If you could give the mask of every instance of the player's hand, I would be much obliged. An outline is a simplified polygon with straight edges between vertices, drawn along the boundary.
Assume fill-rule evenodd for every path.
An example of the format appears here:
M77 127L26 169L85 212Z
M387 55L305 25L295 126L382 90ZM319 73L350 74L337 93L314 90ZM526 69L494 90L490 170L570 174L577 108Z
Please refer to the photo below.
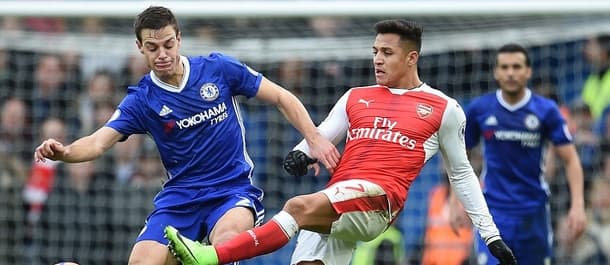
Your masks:
M506 245L502 239L497 239L499 240L495 240L488 244L488 248L493 256L497 259L501 262L497 265L516 265L517 261L510 248Z
M572 206L569 211L567 217L567 224L569 232L569 242L575 242L583 234L586 229L587 222L584 207L580 207Z
M34 162L45 162L47 158L53 160L61 160L65 155L66 150L65 146L61 143L54 139L49 139L44 141L35 149L34 156Z
M303 176L307 174L310 165L316 163L317 159L310 158L303 152L299 150L294 150L289 152L286 156L284 160L283 166L286 171L291 175L296 176Z
M340 154L333 143L328 140L318 133L315 137L307 140L307 143L309 147L309 151L310 155L324 165L328 172L333 173L340 160ZM319 169L317 164L313 164L313 166L316 171L316 175L318 175Z

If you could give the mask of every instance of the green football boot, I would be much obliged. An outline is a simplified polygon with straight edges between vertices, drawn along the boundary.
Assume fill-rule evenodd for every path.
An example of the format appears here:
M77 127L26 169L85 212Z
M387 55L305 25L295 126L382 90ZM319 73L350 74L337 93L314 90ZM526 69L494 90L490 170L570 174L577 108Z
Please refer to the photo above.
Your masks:
M173 255L184 265L218 265L218 259L216 251L213 246L200 243L189 239L183 236L172 226L167 226L164 230L165 237L170 241L168 246Z

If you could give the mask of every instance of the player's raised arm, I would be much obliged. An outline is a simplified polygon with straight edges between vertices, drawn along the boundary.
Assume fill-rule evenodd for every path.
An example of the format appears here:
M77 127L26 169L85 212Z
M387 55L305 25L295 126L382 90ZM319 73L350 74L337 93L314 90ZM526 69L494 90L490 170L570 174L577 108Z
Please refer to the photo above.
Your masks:
M288 120L305 138L309 146L311 151L310 155L314 158L318 159L330 172L336 167L339 160L339 153L335 146L327 139L320 134L314 124L306 109L299 99L294 94L265 78L263 78L258 91L256 97L262 100L276 105Z
M100 156L124 136L110 127L102 127L90 135L81 138L68 145L64 145L56 140L54 139L48 139L44 141L35 149L34 158L36 162L43 162L47 159L64 161L65 162L81 162L95 159Z

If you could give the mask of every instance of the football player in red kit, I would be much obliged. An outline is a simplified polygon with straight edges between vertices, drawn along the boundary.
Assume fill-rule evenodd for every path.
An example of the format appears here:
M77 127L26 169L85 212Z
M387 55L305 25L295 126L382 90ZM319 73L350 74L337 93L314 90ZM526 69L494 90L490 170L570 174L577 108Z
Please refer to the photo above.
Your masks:
M478 180L468 160L464 142L465 114L456 101L421 81L417 71L423 29L416 23L403 20L385 20L375 24L376 38L372 47L376 85L352 88L341 97L318 129L322 135L336 144L346 135L345 149L338 166L331 170L332 176L326 188L319 192L295 197L288 200L282 210L264 225L247 231L224 243L206 246L184 237L171 227L167 227L165 231L175 255L185 264L223 264L269 253L282 247L300 231L291 264L303 264L348 265L357 242L372 240L386 230L403 208L410 186L426 162L439 150L446 163L450 182L476 227L492 253L503 264L517 264L511 250L504 243L485 203ZM311 165L318 174L319 168L315 160L310 158L306 141L301 141L285 158L284 167L291 175L305 175Z

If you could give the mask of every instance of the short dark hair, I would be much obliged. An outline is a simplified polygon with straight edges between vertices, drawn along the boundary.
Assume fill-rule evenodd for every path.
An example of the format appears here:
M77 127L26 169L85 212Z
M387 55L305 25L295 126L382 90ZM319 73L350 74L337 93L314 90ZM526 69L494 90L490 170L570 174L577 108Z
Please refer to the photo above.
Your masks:
M498 51L497 54L504 53L520 53L524 54L525 58L525 62L528 67L531 66L531 62L527 50L522 46L518 44L514 43L504 44ZM496 57L496 65L497 63L497 55Z
M414 21L410 21L401 19L391 19L377 22L374 27L376 34L384 34L391 33L396 34L400 36L401 41L407 41L413 44L417 52L419 53L421 49L422 41L423 27Z
M146 9L136 16L134 24L134 29L137 40L141 42L142 38L141 38L140 34L143 29L152 29L157 30L165 27L169 25L172 25L177 35L180 31L178 22L176 18L170 9L160 6L151 6Z

